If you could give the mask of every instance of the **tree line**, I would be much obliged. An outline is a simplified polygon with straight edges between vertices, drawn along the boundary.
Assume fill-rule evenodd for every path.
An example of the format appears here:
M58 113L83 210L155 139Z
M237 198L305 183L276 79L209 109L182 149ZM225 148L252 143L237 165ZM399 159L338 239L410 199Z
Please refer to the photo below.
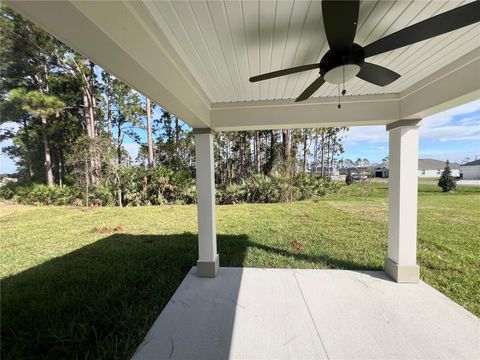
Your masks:
M24 183L43 183L49 187L61 187L74 186L81 190L85 203L99 189L107 188L113 198L112 202L120 206L129 201L128 183L135 181L137 192L146 192L149 186L160 187L159 182L170 181L172 174L163 179L165 174L181 173L186 178L194 179L195 171L194 139L190 127L178 118L89 60L74 51L6 6L1 6L1 64L1 122L15 125L1 128L0 141L11 140L12 145L3 148L4 152L16 161L18 179ZM219 188L237 184L253 176L271 177L277 175L293 184L299 176L312 176L328 177L334 168L345 163L340 157L343 152L342 141L348 128L320 128L316 129L293 129L229 132L218 133L215 137L215 179ZM139 146L138 156L133 160L125 144L134 142ZM195 185L190 181L188 187Z

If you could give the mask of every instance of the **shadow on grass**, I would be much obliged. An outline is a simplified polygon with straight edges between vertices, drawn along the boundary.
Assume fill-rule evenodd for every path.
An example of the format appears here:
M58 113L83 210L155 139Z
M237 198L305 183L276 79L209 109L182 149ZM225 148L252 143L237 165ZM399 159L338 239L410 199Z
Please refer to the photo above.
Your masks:
M1 350L3 358L67 359L122 359L129 358L141 342L153 323L197 259L197 241L195 233L166 235L142 235L114 234L70 253L2 280L1 293ZM246 250L253 247L268 253L310 262L333 268L378 270L358 263L319 255L311 256L252 242L246 235L217 235L221 266L243 267Z

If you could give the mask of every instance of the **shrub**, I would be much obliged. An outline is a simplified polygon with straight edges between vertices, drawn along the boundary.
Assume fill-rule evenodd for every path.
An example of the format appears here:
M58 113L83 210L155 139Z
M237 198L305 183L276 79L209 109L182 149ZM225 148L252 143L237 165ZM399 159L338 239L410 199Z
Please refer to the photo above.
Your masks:
M269 203L278 202L280 198L280 189L279 182L274 179L261 174L256 174L246 179L245 183L246 187L246 201L256 203Z
M28 185L24 185L10 186L7 188L2 187L2 196L8 196L8 199L14 199L20 203L38 205L42 204L47 205L66 205L73 204L75 200L81 196L80 191L75 187L61 187L56 185L52 186L48 186L43 184L32 184Z
M442 174L438 182L438 186L441 187L443 192L448 192L452 191L456 189L456 182L454 178L451 174L451 170L449 165L449 161L447 159L446 165Z
M247 195L247 188L245 183L241 182L240 184L231 184L221 188L217 191L216 195L217 203L222 205L233 204L237 204L246 201Z
M192 204L196 202L196 188L194 179L189 171L176 171L163 166L147 169L140 167L122 168L119 173L119 179L107 179L91 187L88 196L90 205L107 206L118 205L118 187L120 187L123 206L133 206L175 204ZM314 199L324 195L338 190L338 184L319 176L308 174L298 174L294 176L287 176L281 173L268 176L261 174L254 174L237 183L217 187L216 200L217 204L236 204L244 202L257 203L273 203L277 202ZM15 184L6 185L0 188L0 196L6 199L14 199L21 203L32 204L59 205L84 205L85 189L72 186L63 187L55 186L50 187L42 184Z
M102 184L99 184L95 186L92 193L89 194L89 200L91 204L105 206L111 205L115 205L117 202L116 195L115 197L116 192L114 187L110 185L110 186L106 183Z
M10 182L0 187L0 198L2 198L8 200L12 199L15 195L16 194L16 190L19 186L18 183L16 183Z
M180 191L179 196L183 203L188 204L192 204L196 203L196 186L197 185L193 184L188 187L186 187Z
M353 177L350 171L348 171L346 176L345 181L346 185L351 185L354 181Z

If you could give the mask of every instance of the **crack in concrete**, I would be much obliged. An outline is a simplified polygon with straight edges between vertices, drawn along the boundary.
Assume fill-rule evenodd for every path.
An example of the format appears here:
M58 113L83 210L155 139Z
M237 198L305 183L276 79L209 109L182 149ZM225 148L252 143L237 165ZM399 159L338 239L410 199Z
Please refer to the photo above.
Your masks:
M310 309L304 295L297 278L296 273L295 271L292 271L298 287L302 297L305 305L308 311L308 312L313 324L323 349L328 360L330 359L323 341L320 335L320 333L314 320Z
M170 339L171 345L171 351L169 355L168 359L171 359L174 352L174 344L173 339Z

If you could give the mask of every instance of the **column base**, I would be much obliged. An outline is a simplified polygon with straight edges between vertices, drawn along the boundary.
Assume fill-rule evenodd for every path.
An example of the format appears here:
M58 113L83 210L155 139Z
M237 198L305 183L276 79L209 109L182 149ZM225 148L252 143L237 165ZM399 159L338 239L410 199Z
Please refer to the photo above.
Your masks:
M418 265L408 266L403 266L399 265L388 257L385 258L384 269L385 273L389 276L395 281L399 283L418 283L420 276L420 269Z
M204 261L198 260L197 263L197 276L200 277L207 277L212 278L216 277L218 272L219 266L219 255L217 254L214 261Z

